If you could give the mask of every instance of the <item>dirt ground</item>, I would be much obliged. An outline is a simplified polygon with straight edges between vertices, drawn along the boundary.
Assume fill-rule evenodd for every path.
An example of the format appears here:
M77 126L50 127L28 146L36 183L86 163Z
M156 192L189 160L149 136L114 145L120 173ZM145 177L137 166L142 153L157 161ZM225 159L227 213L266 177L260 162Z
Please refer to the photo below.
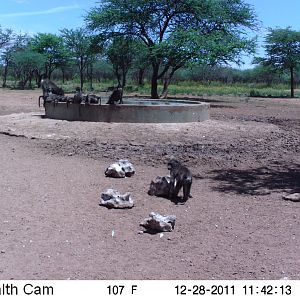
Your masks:
M300 203L283 200L283 195L300 191L300 100L212 97L206 99L211 105L211 120L199 123L173 124L132 124L69 122L42 118L43 109L37 106L39 91L13 91L0 89L0 164L1 168L0 187L0 279L254 279L300 279ZM165 198L151 197L147 193L151 180L167 174L166 161L173 156L181 160L191 169L194 176L191 198L185 204L176 204ZM140 234L140 222L153 211L162 214L173 214L177 217L174 231L162 234ZM122 193L130 192L135 203L134 208L126 210L110 210L99 206L100 194L108 188L113 188ZM124 179L105 178L104 172L107 166L121 158L128 159L135 165L136 173L133 177Z

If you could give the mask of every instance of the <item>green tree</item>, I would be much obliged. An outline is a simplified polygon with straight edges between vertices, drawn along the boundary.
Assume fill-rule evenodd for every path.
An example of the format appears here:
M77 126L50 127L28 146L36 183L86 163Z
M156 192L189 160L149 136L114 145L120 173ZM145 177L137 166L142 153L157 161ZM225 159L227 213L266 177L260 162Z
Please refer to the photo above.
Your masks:
M3 47L10 42L13 34L13 30L11 29L3 29L0 24L0 49L1 51Z
M78 67L80 75L80 84L81 90L83 89L84 79L84 72L87 70L88 66L92 66L94 56L95 56L92 37L90 35L87 30L83 28L77 29L65 29L61 30L61 35L67 47L71 54L71 57L75 62Z
M11 67L12 60L12 56L14 52L19 51L26 48L30 39L30 37L26 34L21 34L23 33L16 34L12 31L11 30L9 37L8 35L9 39L8 41L3 47L1 58L4 66L3 79L2 87L6 87L8 73L9 67Z
M24 89L28 82L29 88L32 88L32 79L37 70L44 68L44 66L46 59L45 55L37 53L28 48L26 49L17 51L12 54L12 65L15 73L15 77L19 79L19 88Z
M268 33L265 39L265 43L266 57L264 58L258 57L254 59L254 63L260 64L264 66L272 66L279 70L283 71L288 70L290 74L290 82L291 98L295 97L294 96L294 85L295 87L294 79L295 71L297 67L300 63L300 32L293 30L289 27L284 29L277 28L275 29L269 28Z
M44 74L40 74L40 80L43 76L51 79L51 75L55 69L59 68L63 64L65 64L66 57L68 56L68 52L63 42L63 38L58 36L54 34L46 33L39 33L32 39L31 44L32 50L44 55L47 58L45 64Z
M118 81L118 85L123 88L125 87L127 74L133 63L135 55L136 45L135 41L131 39L121 36L114 38L112 42L109 46L106 52L108 58L112 65L113 69Z
M133 68L135 72L136 81L139 86L143 86L144 85L144 81L145 73L149 65L148 58L148 53L147 48L142 41L138 40L135 45L135 55L133 64Z
M248 52L253 51L253 40L246 38L246 29L254 29L256 22L255 14L251 6L240 0L161 0L104 0L99 7L92 8L86 17L88 27L107 39L117 35L133 36L143 41L148 50L149 63L152 67L151 86L151 98L158 98L158 79L165 78L165 89L175 72L180 68L190 63L212 63L233 61L244 50Z
M5 87L6 87L6 82L8 67L10 55L10 53L9 49L11 48L12 42L14 38L14 33L12 29L2 29L0 25L0 51L2 64L4 65L3 82L2 86Z

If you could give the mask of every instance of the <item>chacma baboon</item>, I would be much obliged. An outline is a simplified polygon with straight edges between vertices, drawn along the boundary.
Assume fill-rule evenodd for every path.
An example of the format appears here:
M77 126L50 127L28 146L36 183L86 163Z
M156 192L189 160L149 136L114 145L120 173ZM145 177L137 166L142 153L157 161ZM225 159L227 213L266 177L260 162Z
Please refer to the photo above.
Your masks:
M87 104L97 104L101 105L101 97L94 94L89 93L85 98L86 99L85 102Z
M51 90L51 93L57 95L64 96L64 92L62 88L58 87L55 83L48 79L42 79L41 83L41 87L43 91L43 97L45 93L46 94L48 94Z
M116 104L114 103L119 101L119 104L122 104L123 103L122 99L123 95L123 89L121 88L116 88L116 90L115 88L109 98L108 102L105 104L115 105L113 104Z
M83 95L81 89L78 87L76 87L76 89L73 99L73 103L78 104L80 104L81 103L83 99Z
M179 192L182 187L183 187L183 201L187 201L189 197L193 197L190 194L191 187L192 183L192 174L188 168L184 166L178 161L174 159L171 159L168 163L168 169L170 172L171 181L170 184L170 191L169 196L172 200L173 199L177 198Z
M43 95L39 97L38 101L40 107L40 99L43 98L44 102L46 101L49 96L49 95L53 95L64 96L64 92L62 88L58 87L55 83L50 80L46 78L41 80L41 86L43 93ZM51 96L52 98L54 97L52 96Z

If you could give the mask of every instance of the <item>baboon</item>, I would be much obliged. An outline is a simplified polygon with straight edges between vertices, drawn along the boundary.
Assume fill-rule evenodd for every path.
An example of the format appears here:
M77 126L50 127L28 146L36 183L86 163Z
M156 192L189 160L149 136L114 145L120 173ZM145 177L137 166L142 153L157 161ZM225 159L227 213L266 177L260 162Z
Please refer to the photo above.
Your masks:
M83 99L83 95L81 89L78 87L76 87L75 95L74 95L73 99L73 103L78 104L80 104L81 103Z
M50 95L52 95L64 96L64 92L63 89L58 87L55 83L50 80L46 78L41 80L41 86L43 93L43 95L39 97L38 101L39 107L40 105L40 99L43 98L44 102L45 102ZM50 96L52 97L54 96Z
M101 97L94 94L89 93L85 98L85 103L90 104L97 104L101 105Z
M82 103L87 104L100 104L101 106L101 97L94 94L88 93L90 94L84 95L79 87L77 87L76 90L75 94L73 98L73 103L80 104Z
M119 104L122 104L123 103L122 99L123 93L123 89L121 88L116 88L116 90L115 88L109 98L108 102L105 104L115 105L113 104L116 104L114 103L119 101Z
M41 87L43 91L43 96L48 95L51 90L51 93L57 95L64 96L64 92L62 88L58 87L55 83L48 79L42 79L41 83Z
M178 161L174 159L171 159L168 163L168 169L170 172L171 181L170 184L170 189L169 196L172 200L173 199L177 198L179 192L182 187L183 187L183 201L186 202L190 196L191 197L190 193L192 182L192 174L188 168L184 166Z

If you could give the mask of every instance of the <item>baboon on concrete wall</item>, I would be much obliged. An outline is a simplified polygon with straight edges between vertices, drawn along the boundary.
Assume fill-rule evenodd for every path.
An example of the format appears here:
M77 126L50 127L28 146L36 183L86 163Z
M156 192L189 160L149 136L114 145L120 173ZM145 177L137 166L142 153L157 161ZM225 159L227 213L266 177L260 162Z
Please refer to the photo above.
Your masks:
M192 174L188 168L184 166L178 161L174 159L171 159L168 163L168 169L170 172L171 181L170 184L170 191L169 196L172 200L173 199L177 198L179 192L182 187L183 187L183 201L187 201L189 197L193 197L190 194L191 187L192 183Z
M88 93L90 94L84 95L79 87L77 87L76 90L75 94L73 98L73 103L80 104L82 103L87 104L100 104L101 106L101 97L94 94Z
M43 96L48 95L50 91L53 94L57 95L64 96L64 92L62 88L58 87L54 82L48 79L42 79L41 83L41 87L43 91Z
M44 101L44 103L49 96L49 95L53 95L64 96L64 92L62 88L58 87L55 83L50 80L46 78L41 80L41 86L43 93L43 95L39 97L38 101L40 107L40 100L42 97Z
M87 94L85 102L87 104L97 104L101 105L101 97L94 94L88 93L90 94Z
M114 103L119 101L119 104L122 104L123 102L122 98L123 96L123 89L121 88L116 88L116 90L115 88L109 98L108 102L105 104L115 105L113 104L116 104Z
M81 103L83 99L83 95L81 89L78 87L76 87L76 89L73 99L73 103L78 104L80 104Z

